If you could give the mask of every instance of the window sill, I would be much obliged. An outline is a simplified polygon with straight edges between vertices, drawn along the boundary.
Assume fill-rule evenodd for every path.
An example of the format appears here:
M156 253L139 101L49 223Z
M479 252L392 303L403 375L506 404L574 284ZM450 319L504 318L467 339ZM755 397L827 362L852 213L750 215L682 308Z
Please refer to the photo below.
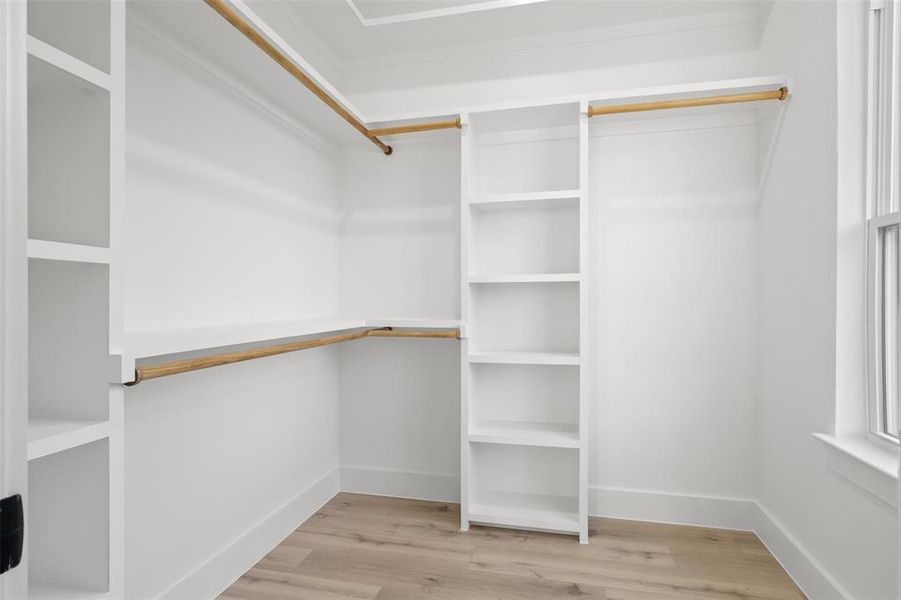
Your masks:
M812 436L825 444L828 450L828 464L830 469L866 490L881 500L894 507L898 507L898 479L899 453L873 443L861 437L837 437L830 435L817 433Z

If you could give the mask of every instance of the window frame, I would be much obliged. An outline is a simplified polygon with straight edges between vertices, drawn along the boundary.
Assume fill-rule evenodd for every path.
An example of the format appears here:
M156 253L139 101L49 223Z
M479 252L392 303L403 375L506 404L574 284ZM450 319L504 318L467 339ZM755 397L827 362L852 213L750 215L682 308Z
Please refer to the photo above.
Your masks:
M896 236L901 236L901 199L898 194L901 183L901 153L898 146L901 133L901 91L901 6L897 0L872 0L869 7L867 107L866 200L866 233L867 255L866 284L867 339L866 360L868 439L898 449L901 431L886 432L884 360L883 356L886 334L884 323L884 247L882 242L886 228L899 227ZM894 327L889 339L896 362L901 353L901 336L899 310L897 305L894 309ZM896 416L901 413L901 365L889 383L893 390ZM896 271L892 280L896 290L901 278L901 259L895 252Z

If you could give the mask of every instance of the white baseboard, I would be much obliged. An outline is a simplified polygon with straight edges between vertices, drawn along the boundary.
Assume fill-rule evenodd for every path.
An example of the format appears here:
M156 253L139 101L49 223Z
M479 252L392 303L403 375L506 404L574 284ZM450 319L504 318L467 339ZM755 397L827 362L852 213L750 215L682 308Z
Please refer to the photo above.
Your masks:
M810 600L819 600L851 599L852 597L831 575L786 529L766 508L757 503L757 524L754 530L762 542Z
M753 531L756 523L756 504L753 500L722 497L711 497L627 489L591 487L589 491L589 514L593 516L738 530Z
M363 467L346 466L341 468L341 491L386 496L447 502L460 502L460 476L455 474L438 474Z
M460 476L359 467L342 467L332 470L162 595L163 599L182 600L215 597L340 491L447 502L459 502ZM648 491L595 487L589 489L589 515L594 516L748 531L753 531L811 600L831 600L850 597L827 571L795 539L768 510L753 500L722 497L709 497Z
M851 598L824 567L803 547L767 509L754 500L719 497L712 497L607 488L589 488L589 515L634 520L679 524L754 532L807 597L813 600L834 600Z
M700 496L628 489L591 487L589 491L589 515L632 520L688 525L754 532L811 600L830 600L850 597L834 579L794 538L768 511L754 500L737 498ZM455 475L425 473L358 467L341 467L341 491L449 502L459 502L459 477Z
M334 468L291 500L266 517L262 521L160 596L160 598L172 600L196 600L202 598L214 598L241 576L335 495L340 489L340 469Z

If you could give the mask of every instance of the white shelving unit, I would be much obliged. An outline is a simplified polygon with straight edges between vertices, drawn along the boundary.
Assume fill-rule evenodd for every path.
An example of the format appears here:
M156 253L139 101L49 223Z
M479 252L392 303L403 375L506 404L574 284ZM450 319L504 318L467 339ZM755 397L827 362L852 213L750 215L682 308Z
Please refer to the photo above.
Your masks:
M462 358L461 528L466 531L471 523L576 534L582 543L588 542L587 513L587 328L588 191L586 103L570 103L475 113L463 116L462 167L462 318L468 327Z
M30 599L74 600L123 596L122 576L123 494L122 459L123 413L121 386L110 382L110 354L118 354L122 335L118 226L124 170L124 4L111 0L60 1L31 0L27 3L28 241L28 353L29 375L27 446L28 474L25 566Z

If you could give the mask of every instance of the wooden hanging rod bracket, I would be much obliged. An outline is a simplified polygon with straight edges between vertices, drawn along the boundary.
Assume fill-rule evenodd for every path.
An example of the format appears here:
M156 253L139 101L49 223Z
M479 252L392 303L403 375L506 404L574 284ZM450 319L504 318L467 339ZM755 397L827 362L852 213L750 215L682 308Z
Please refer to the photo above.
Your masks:
M680 99L613 105L593 106L589 105L587 113L589 117L612 114L692 107L769 100L785 100L788 96L789 89L785 86L776 89L765 91Z
M134 381L125 383L126 386L133 386L146 380L255 359L369 337L392 337L460 339L460 329L395 329L390 326L380 328L372 328L283 343L269 346L176 360L164 363L136 368Z

